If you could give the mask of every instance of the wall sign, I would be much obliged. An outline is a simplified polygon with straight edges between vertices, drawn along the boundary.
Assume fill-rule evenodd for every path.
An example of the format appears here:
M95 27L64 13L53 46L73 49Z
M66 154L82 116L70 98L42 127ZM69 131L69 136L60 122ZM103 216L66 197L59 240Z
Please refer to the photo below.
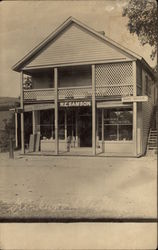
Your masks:
M59 103L60 107L76 107L87 106L91 106L91 102L89 101L68 101L66 102L61 102Z
M55 105L51 103L47 103L49 104L39 104L25 105L24 108L24 112L35 111L39 110L54 109Z
M148 96L128 96L126 97L122 97L122 101L123 103L132 102L147 102L148 100Z

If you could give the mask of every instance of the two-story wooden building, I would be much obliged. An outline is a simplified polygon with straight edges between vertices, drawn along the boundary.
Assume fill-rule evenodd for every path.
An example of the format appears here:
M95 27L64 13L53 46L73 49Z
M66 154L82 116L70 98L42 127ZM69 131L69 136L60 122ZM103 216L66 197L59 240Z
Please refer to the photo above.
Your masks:
M98 152L104 155L140 156L145 153L150 122L153 106L156 102L157 93L152 70L142 57L127 49L110 39L102 32L98 32L75 19L71 16L49 36L22 59L18 63L13 66L13 70L21 73L21 106L19 110L21 113L21 137L22 153L25 153L25 145L29 135L30 134L40 133L40 150L44 152L48 151L57 155L61 151L67 151L70 143L70 150L82 148L91 148L92 155L96 155ZM25 122L25 113L29 114L30 119L28 123L31 127L29 134ZM30 76L30 83L26 89L25 82L25 76Z

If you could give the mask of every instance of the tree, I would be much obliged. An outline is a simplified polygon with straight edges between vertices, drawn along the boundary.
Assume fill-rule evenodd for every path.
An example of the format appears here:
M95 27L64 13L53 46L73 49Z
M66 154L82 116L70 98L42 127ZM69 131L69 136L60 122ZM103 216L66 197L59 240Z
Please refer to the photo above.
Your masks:
M156 55L157 50L158 32L158 26L157 9L157 5L156 0L129 0L128 4L127 5L123 10L123 11L122 15L128 17L128 23L127 25L129 30L131 34L136 34L142 45L149 44L153 49L152 48L151 58L154 59Z

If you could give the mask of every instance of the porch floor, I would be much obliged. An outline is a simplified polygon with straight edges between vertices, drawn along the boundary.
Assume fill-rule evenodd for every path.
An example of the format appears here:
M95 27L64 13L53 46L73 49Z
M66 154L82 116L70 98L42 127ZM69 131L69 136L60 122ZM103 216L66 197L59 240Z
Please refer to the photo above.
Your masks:
M78 147L76 148L70 148L70 151L60 151L59 149L59 156L90 156L94 156L91 147ZM104 154L100 148L97 148L96 151L96 157L116 157L134 157L132 153L133 152L129 153L122 152L122 154L119 152L114 152L110 153L104 152ZM33 152L29 152L27 149L25 153L28 155L33 155L52 156L56 156L56 155L55 151L45 151Z

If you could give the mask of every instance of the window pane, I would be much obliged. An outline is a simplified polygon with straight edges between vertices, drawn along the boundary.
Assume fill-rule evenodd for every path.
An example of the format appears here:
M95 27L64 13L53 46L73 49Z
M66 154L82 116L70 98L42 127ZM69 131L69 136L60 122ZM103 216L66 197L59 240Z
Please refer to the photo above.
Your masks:
M127 111L123 110L125 111L119 111L118 114L118 123L121 124L132 124L133 116L132 111Z
M117 125L105 125L104 128L104 138L105 140L114 141L112 140L116 141L117 139Z
M111 110L106 110L105 112L104 119L104 123L107 124L117 124L118 117L117 116L117 111L113 110L109 109Z
M132 140L132 125L119 125L119 140Z

